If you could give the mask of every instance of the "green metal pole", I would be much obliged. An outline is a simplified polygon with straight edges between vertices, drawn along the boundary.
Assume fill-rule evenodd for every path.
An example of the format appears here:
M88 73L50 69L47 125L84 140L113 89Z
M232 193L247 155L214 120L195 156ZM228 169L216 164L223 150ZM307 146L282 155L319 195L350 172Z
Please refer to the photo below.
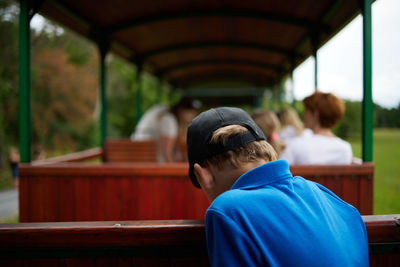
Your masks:
M262 104L261 102L262 98L262 96L261 95L257 95L253 97L253 105L254 109L256 109L261 108Z
M315 90L318 90L318 61L317 50L315 50L314 53L314 84Z
M31 115L30 92L30 27L29 10L28 6L29 2L28 0L21 0L20 3L19 26L19 140L20 162L25 163L31 162Z
M141 69L142 69L140 65L138 65L136 79L137 88L136 93L136 126L140 120L142 116L142 86L141 73Z
M294 86L294 78L293 71L292 71L290 76L291 84L290 82L291 86L291 106L294 107L295 107L295 101Z
M319 38L319 34L318 32L314 32L311 36L311 43L314 60L314 84L315 90L318 90L318 58L317 54L318 52Z
M294 87L295 81L294 83L294 78L295 62L294 58L291 58L290 63L291 70L290 73L290 86L291 86L290 90L292 101L291 100L291 105L294 109L295 105L295 100Z
M99 75L100 75L99 79L100 87L100 96L101 104L100 117L100 121L101 139L100 137L101 147L105 146L104 145L104 142L107 136L107 109L106 88L106 67L105 60L108 49L108 46L103 44L99 44L100 56L100 71Z
M371 9L372 0L364 0L362 8L363 18L363 92L362 115L362 123L363 127L362 136L362 157L364 162L371 162L373 159L373 111L374 107L372 99L372 33L371 26L372 22Z

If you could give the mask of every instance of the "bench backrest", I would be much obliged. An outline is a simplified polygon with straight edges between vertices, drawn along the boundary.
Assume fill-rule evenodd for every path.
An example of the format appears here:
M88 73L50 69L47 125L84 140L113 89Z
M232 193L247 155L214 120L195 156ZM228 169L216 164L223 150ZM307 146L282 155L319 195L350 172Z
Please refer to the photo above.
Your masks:
M202 221L116 221L114 222L45 223L0 224L0 266L29 266L33 265L52 266L97 266L101 265L124 266L208 266L204 225ZM386 215L382 216L364 216L369 240L370 260L370 266L396 266L400 261L400 215Z
M289 167L294 175L301 176L309 180L314 181L326 187L332 191L345 201L351 204L357 208L362 215L373 215L373 191L374 169L373 163L362 163L364 164L344 165L331 165L327 166L319 165L308 165L304 166L300 165Z
M188 177L188 164L126 163L107 163L100 165L91 165L76 163L56 164L44 166L20 165L20 222L88 221L112 220L185 219L203 219L209 202L201 191L193 186ZM372 199L373 165L368 164L349 166L295 166L291 168L293 173L316 181L329 188L344 200L357 208L363 215L372 214Z
M157 162L156 146L156 142L150 140L148 141L133 141L129 139L106 139L104 144L103 151L103 160L106 162Z

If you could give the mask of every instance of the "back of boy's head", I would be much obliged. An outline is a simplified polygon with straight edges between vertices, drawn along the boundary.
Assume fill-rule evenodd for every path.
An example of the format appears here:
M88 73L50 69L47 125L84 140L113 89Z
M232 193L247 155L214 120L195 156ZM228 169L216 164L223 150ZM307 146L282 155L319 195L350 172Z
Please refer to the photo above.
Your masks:
M193 184L200 189L200 186L194 174L194 164L197 163L203 166L210 164L215 165L218 169L231 168L240 168L241 163L257 161L262 159L266 161L276 160L276 153L270 145L265 140L264 134L247 113L241 109L235 108L222 107L222 108L211 109L204 112L197 116L190 124L188 128L187 139L187 147L189 163L189 175Z

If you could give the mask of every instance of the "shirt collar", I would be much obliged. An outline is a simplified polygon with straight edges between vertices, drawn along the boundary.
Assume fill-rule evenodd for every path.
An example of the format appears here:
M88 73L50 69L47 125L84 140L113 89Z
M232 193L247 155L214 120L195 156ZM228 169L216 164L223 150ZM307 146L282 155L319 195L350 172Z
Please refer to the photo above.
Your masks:
M267 185L282 179L287 179L293 177L289 169L289 163L285 160L277 160L275 161L269 162L261 165L241 175L233 185L231 189L245 189L263 186Z

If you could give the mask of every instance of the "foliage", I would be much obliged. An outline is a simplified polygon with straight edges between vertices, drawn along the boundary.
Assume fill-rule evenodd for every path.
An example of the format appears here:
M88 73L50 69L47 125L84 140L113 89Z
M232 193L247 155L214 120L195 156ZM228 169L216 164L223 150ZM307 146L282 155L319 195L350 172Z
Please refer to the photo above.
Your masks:
M376 127L387 128L400 128L400 102L397 108L394 108L388 109L378 106L380 105L375 105L375 125Z
M91 123L96 102L97 89L97 77L94 71L96 65L94 56L88 64L81 66L73 64L69 62L67 53L61 48L48 48L36 52L32 59L33 65L32 73L36 76L31 80L36 80L32 85L32 129L34 142L45 143L46 147L54 149L69 147L71 151L76 150L76 138L79 138L87 125Z
M47 21L41 32L31 28L31 71L32 135L34 144L39 144L52 154L51 150L70 152L99 145L98 123L95 112L97 103L98 73L98 59L94 46L84 39ZM9 167L5 163L9 146L17 146L18 142L18 6L14 0L0 1L0 42L2 46L0 53L1 60L0 65L0 167ZM10 175L4 169L0 174L4 177Z
M362 119L361 112L361 103L357 101L345 101L346 110L344 116L341 120L336 126L333 131L338 136L344 139L356 138L361 136L361 117Z

